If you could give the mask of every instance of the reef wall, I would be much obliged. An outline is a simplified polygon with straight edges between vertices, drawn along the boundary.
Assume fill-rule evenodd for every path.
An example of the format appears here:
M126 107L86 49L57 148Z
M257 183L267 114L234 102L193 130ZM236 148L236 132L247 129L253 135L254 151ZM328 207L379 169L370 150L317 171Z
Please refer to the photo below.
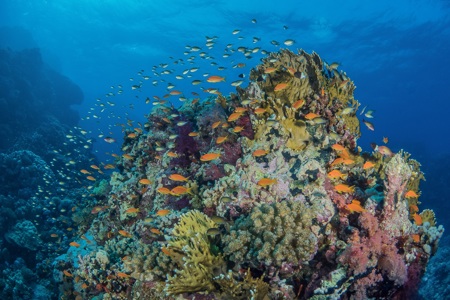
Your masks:
M0 238L0 299L57 299L58 289L53 278L53 258L68 251L70 241L77 233L79 219L73 217L77 212L77 206L83 207L88 191L80 186L88 186L85 176L80 176L79 165L87 166L97 164L92 154L92 145L80 130L73 129L79 119L78 114L69 106L81 103L83 96L80 88L64 76L47 67L41 58L39 49L28 49L16 51L9 49L0 49L0 230L2 234Z
M55 118L61 123L72 127L77 124L79 117L77 112L69 106L82 103L83 97L81 89L66 77L46 66L43 62L38 48L15 51L8 49L0 49L0 151L6 151L24 133L31 131L36 127L45 124L49 118Z

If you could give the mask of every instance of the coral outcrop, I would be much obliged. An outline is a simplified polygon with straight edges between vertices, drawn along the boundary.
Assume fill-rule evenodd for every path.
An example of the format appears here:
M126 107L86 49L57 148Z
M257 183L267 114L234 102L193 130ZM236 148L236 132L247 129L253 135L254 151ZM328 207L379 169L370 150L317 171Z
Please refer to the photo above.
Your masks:
M95 248L79 258L85 264L80 269L68 264L74 274L84 278L84 289L74 283L71 288L81 295L103 294L111 299L126 299L128 290L136 299L142 294L157 299L252 299L400 299L413 297L429 260L435 253L444 229L436 221L434 214L419 207L421 173L420 164L403 151L394 154L386 145L376 145L371 153L365 152L356 144L360 135L358 114L359 102L352 96L355 86L348 76L335 65L328 65L315 53L281 51L270 54L251 70L248 88L237 87L236 93L225 96L212 89L206 90L215 95L203 100L196 99L185 101L179 109L159 102L148 116L144 131L125 127L124 154L117 160L118 170L110 179L111 189L95 212L95 219L84 227L96 241ZM108 258L100 262L99 253Z

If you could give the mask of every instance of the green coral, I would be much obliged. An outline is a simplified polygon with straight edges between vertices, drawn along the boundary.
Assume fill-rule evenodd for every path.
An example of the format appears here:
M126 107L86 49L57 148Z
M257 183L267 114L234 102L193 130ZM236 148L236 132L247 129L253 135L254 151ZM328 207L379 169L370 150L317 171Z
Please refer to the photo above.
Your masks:
M263 204L254 208L249 216L242 217L236 221L229 235L224 237L223 241L225 245L224 253L230 256L231 260L237 263L241 263L245 261L249 261L255 266L262 264L269 266L274 266L281 267L283 263L287 263L297 265L302 261L307 261L313 256L316 251L317 245L317 239L311 230L313 216L312 211L308 206L299 201L283 201L279 203Z
M213 278L221 274L224 266L224 261L222 255L216 255L212 253L210 244L207 233L208 229L213 228L217 226L208 216L196 210L192 210L182 215L179 222L174 228L171 236L168 242L168 247L172 258L176 263L179 269L175 270L176 274L167 278L165 291L170 295L203 291L211 292L216 290Z
M110 186L108 181L104 179L102 179L94 188L92 193L96 196L105 196L109 193L110 189Z

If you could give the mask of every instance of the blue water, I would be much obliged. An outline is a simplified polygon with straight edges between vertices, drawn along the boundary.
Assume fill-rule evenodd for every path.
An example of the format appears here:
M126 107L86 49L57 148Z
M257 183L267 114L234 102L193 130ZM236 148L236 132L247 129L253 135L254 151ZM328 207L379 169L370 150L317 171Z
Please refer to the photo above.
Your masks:
M277 51L280 47L317 52L327 63L340 62L340 67L356 84L355 98L374 112L375 132L362 127L362 136L358 143L366 151L370 151L370 142L381 143L383 137L389 137L389 147L394 151L404 149L422 164L427 181L422 184L422 205L436 210L438 222L450 229L448 185L450 181L450 147L448 114L450 110L449 79L450 54L450 1L408 0L364 2L354 0L338 3L334 1L169 1L11 0L2 0L0 14L0 48L15 50L39 48L44 62L80 87L84 95L83 103L70 103L80 117L76 126L87 131L86 139L92 139L92 148L99 162L111 161L110 152L118 153L123 135L116 124L130 120L143 122L152 105L145 102L146 97L161 96L168 93L167 84L171 83L187 97L192 97L191 92L207 95L190 82L205 73L226 76L226 82L217 85L224 94L235 90L229 83L239 79L238 74L247 74L263 55L259 51L249 59L236 51L228 58L222 57L228 44ZM183 55L187 45L199 47L214 59L208 60L197 57L192 65L187 59L193 54ZM172 74L155 76L152 67L161 72L163 63L168 63ZM206 37L217 37L211 50L205 45ZM200 67L189 79L182 72L193 67ZM114 137L118 142L109 145L102 140L106 136ZM288 38L296 41L289 47L282 44ZM131 86L142 81L140 90L132 90ZM141 71L151 79L145 80L137 73ZM239 63L246 63L245 68L232 68ZM171 96L174 105L179 107L180 101ZM123 93L118 96L119 85L123 85ZM271 45L272 40L279 41L280 46ZM184 79L178 80L174 75L183 75ZM242 87L248 84L246 75ZM152 83L153 79L159 81L155 87ZM218 66L211 66L212 61L218 62ZM227 68L218 72L219 65ZM254 36L261 40L253 43ZM106 97L111 91L115 96Z

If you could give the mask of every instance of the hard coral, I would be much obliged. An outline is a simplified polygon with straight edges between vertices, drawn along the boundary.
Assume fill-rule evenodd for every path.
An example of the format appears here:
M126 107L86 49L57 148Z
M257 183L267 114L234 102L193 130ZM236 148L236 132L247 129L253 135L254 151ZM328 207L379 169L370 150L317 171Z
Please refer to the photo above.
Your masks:
M230 234L223 238L225 254L230 256L231 260L239 264L250 263L251 266L256 267L264 266L268 267L272 266L281 267L284 263L288 263L294 266L293 270L298 271L301 267L302 262L308 261L314 255L317 250L317 239L311 230L313 212L304 203L298 202L286 201L278 203L268 204L263 204L253 209L249 216L239 218L232 228Z

